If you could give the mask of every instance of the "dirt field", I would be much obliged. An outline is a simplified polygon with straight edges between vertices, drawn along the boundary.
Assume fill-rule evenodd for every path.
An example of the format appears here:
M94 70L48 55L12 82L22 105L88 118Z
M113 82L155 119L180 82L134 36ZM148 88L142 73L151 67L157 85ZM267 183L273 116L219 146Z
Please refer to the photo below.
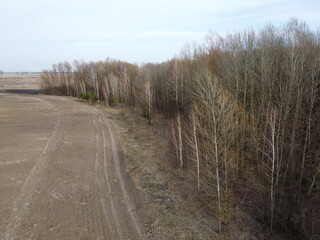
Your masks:
M119 149L117 137L111 122L105 112L65 97L36 95L38 77L33 77L28 79L12 75L8 77L1 76L0 81L0 226L0 239L109 239L145 239L144 225L140 219L139 206L134 199L134 190L122 171L123 163ZM15 91L22 88L27 91ZM14 91L4 91L9 88Z

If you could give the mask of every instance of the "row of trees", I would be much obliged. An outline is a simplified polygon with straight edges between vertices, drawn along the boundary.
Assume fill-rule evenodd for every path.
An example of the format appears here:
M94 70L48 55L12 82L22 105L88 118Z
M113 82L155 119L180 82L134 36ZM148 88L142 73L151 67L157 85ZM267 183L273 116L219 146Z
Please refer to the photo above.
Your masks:
M253 207L260 215L260 220L270 225L271 231L275 225L293 228L308 238L320 237L320 150L319 146L320 140L320 34L310 30L306 24L293 20L281 29L269 25L259 32L253 30L229 35L223 37L213 34L209 36L205 45L193 49L187 48L183 50L180 56L160 64L147 64L140 66L124 62L107 60L103 62L89 63L75 61L72 65L68 62L60 63L42 74L42 89L48 93L76 96L81 92L92 92L108 105L120 103L140 109L141 113L152 122L155 110L167 115L173 150L179 167L187 170L194 178L199 195L206 196L205 201L210 204L218 219L217 229L221 231L223 223L227 222L234 189L249 188L256 193L252 198ZM252 181L250 185L243 186L247 181Z

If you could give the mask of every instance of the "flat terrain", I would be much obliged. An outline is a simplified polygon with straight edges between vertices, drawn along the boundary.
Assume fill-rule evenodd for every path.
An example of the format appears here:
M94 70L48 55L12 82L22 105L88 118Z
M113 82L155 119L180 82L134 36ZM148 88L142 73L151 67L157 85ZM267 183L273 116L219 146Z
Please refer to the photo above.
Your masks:
M117 138L106 112L64 97L37 95L39 79L35 76L28 79L13 75L8 77L0 76L0 239L130 239L144 239L144 229L138 216L139 212L131 195L132 190L130 185L123 176L121 155L119 149Z
M24 75L10 74L6 74L4 75L0 75L0 90L18 90L22 91L24 90L28 92L29 91L33 92L39 90L40 80L39 75Z

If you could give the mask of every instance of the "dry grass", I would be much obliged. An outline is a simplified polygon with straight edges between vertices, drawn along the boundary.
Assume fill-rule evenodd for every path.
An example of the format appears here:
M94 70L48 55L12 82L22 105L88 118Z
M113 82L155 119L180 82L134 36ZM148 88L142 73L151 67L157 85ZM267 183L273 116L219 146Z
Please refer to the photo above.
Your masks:
M211 239L221 239L225 240L242 239L291 239L280 233L269 234L267 229L257 220L259 213L252 214L250 196L257 194L253 192L248 193L248 189L239 189L239 192L231 192L229 211L223 216L222 223L222 233L218 234L217 220L214 212L215 206L207 203L207 198L214 198L214 196L208 196L203 192L196 193L197 189L193 174L185 170L178 169L178 162L171 157L169 143L167 139L167 121L160 115L156 116L153 125L149 125L149 121L138 114L126 108L116 107L106 107L99 104L97 107L106 111L114 126L118 133L124 155L125 163L125 170L128 174L141 195L142 207L145 211L144 219L148 219L143 223L149 234L149 239L172 239L176 240Z
M35 90L39 90L40 88L40 76L39 74L29 75L6 74L2 75L0 75L0 90L3 89L22 89Z
M143 195L144 204L149 213L149 222L147 227L151 233L152 239L184 239L255 239L254 237L248 238L250 234L250 229L239 225L229 226L225 226L225 231L219 235L217 234L216 217L211 213L210 206L204 206L202 201L196 198L196 185L189 174L184 171L178 170L174 163L176 160L170 159L169 151L170 147L166 137L166 121L160 116L156 117L153 125L149 125L147 119L142 118L137 114L125 108L105 108L117 128L124 153L126 161L126 170L130 175L135 185ZM231 213L237 216L237 221L241 222L243 213L239 209L235 209Z

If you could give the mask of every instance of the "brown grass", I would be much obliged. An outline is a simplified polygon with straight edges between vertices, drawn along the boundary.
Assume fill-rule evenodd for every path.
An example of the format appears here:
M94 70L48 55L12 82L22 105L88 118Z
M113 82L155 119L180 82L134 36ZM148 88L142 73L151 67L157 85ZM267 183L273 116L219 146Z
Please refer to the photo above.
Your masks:
M152 239L244 239L261 239L264 231L259 223L249 217L242 209L238 208L236 204L230 206L230 211L224 220L223 233L217 235L217 220L212 210L215 207L208 205L204 205L204 200L195 196L205 196L200 194L193 194L198 189L192 175L186 170L179 170L177 175L177 165L169 152L170 147L167 138L167 121L160 115L156 115L153 125L149 125L147 119L142 118L137 114L127 109L118 107L119 108L105 108L117 128L124 153L126 164L126 170L130 175L135 185L140 191L144 197L144 204L149 213L150 220L147 224Z

